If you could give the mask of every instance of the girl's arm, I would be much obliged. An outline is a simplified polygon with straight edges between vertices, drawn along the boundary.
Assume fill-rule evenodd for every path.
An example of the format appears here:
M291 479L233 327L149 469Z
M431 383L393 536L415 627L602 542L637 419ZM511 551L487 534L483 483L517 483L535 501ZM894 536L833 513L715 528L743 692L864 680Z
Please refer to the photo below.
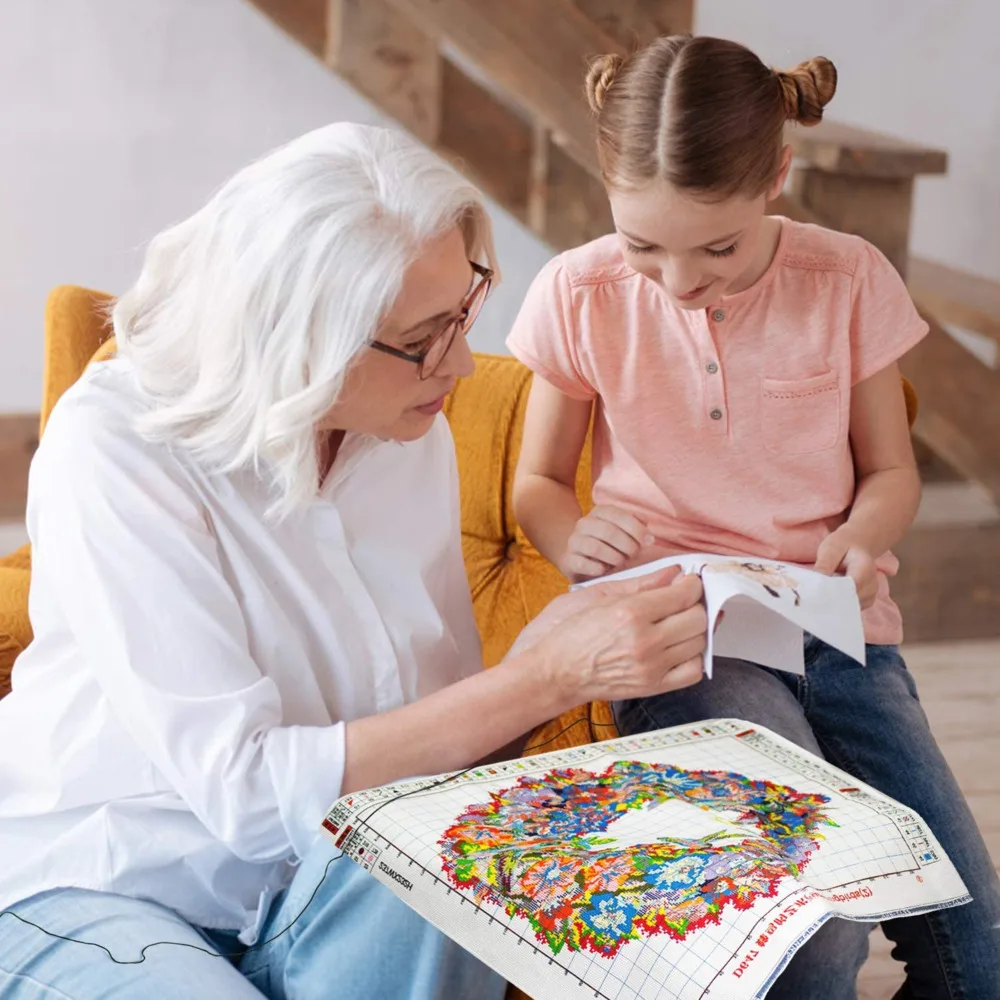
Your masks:
M533 379L527 408L523 440L515 477L513 499L515 516L525 534L543 556L565 572L562 564L569 539L582 515L575 489L577 471L590 422L592 401L570 398L537 375Z
M864 607L873 602L877 585L874 562L902 538L915 517L920 498L921 486L914 456L898 366L894 363L855 386L852 392L850 435L857 478L855 497L847 522L824 540L818 551L816 568L828 574L842 569L855 580Z
M568 577L575 580L599 576L623 566L653 541L645 527L631 514L613 507L596 507L584 518L575 491L577 470L590 422L593 402L571 398L536 374L529 397L522 448L515 477L514 494L515 516L527 536L541 553Z

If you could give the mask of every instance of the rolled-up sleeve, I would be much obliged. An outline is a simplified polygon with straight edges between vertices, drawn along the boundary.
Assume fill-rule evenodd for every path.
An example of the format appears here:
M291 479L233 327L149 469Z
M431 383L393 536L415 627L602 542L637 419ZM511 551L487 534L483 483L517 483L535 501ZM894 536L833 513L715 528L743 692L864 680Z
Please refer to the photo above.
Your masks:
M251 655L243 612L220 562L216 541L192 480L164 446L145 442L129 429L117 426L106 411L78 402L55 410L32 467L30 519L36 575L45 582L47 600L54 600L112 712L135 743L211 834L241 859L257 863L302 856L313 841L325 811L340 794L346 740L343 722L322 726L283 726L282 698L274 681L264 676Z

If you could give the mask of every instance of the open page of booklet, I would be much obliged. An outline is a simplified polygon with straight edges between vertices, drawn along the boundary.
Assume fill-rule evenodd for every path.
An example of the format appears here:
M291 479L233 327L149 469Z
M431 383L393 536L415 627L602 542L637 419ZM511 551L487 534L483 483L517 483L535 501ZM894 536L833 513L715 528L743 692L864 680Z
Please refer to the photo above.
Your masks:
M709 621L709 645L705 658L705 672L710 678L714 656L733 657L793 673L804 674L803 639L806 631L864 664L865 642L859 602L853 581L842 576L828 576L805 568L763 559L694 554L668 558L578 585L578 589L609 581L636 577L677 565L686 573L699 575L703 582ZM724 616L716 629L717 618L724 609Z

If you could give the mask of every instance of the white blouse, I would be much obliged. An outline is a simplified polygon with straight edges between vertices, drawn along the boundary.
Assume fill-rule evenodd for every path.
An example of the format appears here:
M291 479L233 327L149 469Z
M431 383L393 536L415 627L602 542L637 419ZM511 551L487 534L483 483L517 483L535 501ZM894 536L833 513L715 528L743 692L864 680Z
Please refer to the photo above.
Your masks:
M457 472L452 436L442 415L423 439L405 445L348 435L318 499L301 515L277 525L267 521L268 487L251 474L207 475L183 454L141 439L131 427L146 403L126 360L93 365L56 406L31 469L27 521L34 554L29 609L36 639L15 664L12 692L0 705L0 908L51 887L73 886L153 898L203 927L237 930L251 942L273 896L283 888L316 835L325 812L339 794L344 764L344 722L409 703L483 668L461 552Z

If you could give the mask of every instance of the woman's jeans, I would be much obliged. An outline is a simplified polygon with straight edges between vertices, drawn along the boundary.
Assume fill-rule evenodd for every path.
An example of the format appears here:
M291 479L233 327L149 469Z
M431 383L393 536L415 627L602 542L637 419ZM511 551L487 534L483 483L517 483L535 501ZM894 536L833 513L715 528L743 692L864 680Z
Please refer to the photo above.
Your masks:
M259 938L264 943L291 924L291 929L265 945L245 951L233 935L194 928L171 910L154 903L111 894L71 888L47 891L9 908L55 934L82 939L105 947L120 961L139 961L143 948L155 941L180 942L148 948L142 964L116 965L101 948L56 939L7 915L0 917L0 1000L263 1000L463 1000L502 1000L506 985L501 978L430 925L369 874L346 857L328 864L339 852L321 838L301 864L290 886L273 902Z

